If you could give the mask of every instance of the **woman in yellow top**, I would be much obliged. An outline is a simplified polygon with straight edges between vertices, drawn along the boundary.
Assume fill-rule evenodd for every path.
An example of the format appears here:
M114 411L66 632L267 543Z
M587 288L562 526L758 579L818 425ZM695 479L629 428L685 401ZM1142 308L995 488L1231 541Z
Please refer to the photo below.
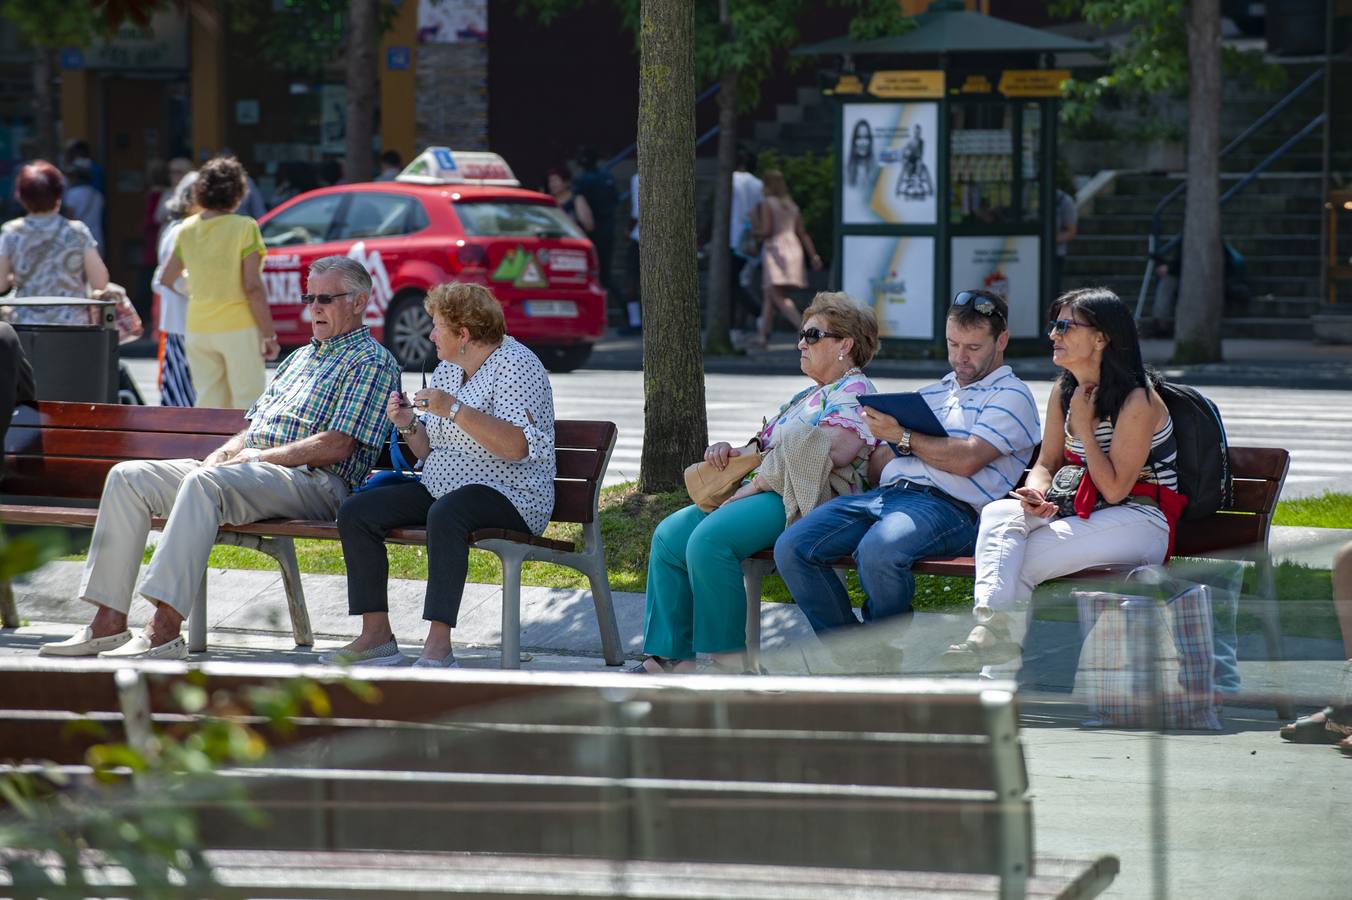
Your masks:
M262 393L266 379L264 361L275 359L280 350L261 275L266 250L255 219L234 214L246 191L245 169L232 157L218 157L204 164L193 187L195 199L202 212L186 219L177 236L174 252L162 273L161 284L171 286L186 269L190 275L185 347L199 406L248 409Z

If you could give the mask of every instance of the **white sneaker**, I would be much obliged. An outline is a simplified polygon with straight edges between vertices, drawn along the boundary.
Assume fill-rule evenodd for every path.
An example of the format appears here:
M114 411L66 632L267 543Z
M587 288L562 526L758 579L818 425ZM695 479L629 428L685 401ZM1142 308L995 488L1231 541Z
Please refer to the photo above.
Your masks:
M181 635L159 646L152 646L149 638L143 633L135 636L118 648L100 653L99 658L128 659L154 659L185 660L189 656L186 641Z
M63 641L42 644L39 650L39 656L68 657L90 657L97 656L101 653L119 648L132 639L132 633L129 629L114 635L93 638L91 628L87 626L75 635Z
M364 650L356 650L344 648L321 655L318 662L325 665L350 666L358 665L381 666L391 666L400 664L405 658L400 651L396 641L392 639L383 644Z

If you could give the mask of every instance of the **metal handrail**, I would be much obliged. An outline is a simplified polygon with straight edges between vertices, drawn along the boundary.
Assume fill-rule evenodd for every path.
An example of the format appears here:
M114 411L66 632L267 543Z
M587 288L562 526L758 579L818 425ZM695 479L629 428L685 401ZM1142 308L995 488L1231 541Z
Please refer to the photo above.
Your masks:
M1144 272L1135 313L1137 320L1141 318L1146 298L1157 262L1181 243L1183 233L1176 234L1161 246L1160 241L1163 211L1188 189L1186 178L1161 199L1152 212ZM1306 91L1323 78L1324 72L1319 68L1228 143L1218 154L1218 160L1223 159L1287 108ZM1221 195L1218 205L1222 206L1249 184L1313 130L1323 124L1325 116L1321 112L1317 117L1286 141Z
M636 140L602 165L604 169L608 170L637 152L637 146ZM721 83L715 83L696 96L694 104L697 107L706 100L714 96L721 90Z

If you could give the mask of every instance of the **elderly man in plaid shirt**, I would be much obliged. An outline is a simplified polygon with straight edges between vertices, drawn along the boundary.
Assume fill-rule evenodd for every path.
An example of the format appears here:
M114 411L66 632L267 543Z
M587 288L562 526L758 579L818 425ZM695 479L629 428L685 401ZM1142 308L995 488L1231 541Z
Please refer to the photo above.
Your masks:
M349 492L365 480L380 451L388 427L384 410L387 397L400 386L399 369L392 355L373 339L361 321L371 293L371 278L360 262L332 255L313 263L304 300L312 314L313 341L287 358L278 368L272 383L246 415L250 425L203 460L138 461L119 464L109 471L78 596L98 607L92 623L67 641L42 645L43 656L95 656L183 659L188 651L180 627L193 606L219 526L273 518L332 519ZM152 516L167 516L165 529L138 592L157 608L144 633L133 636L127 626L127 615Z

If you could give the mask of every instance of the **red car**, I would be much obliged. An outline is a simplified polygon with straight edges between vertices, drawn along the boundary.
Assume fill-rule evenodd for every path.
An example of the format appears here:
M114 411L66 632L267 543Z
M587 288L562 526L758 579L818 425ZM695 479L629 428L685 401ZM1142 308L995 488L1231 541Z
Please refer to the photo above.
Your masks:
M302 346L310 338L309 314L300 301L309 264L322 256L345 255L363 262L373 278L373 293L365 321L405 368L419 368L435 354L428 335L432 323L422 304L428 288L449 281L471 281L489 286L504 308L508 333L533 349L552 372L570 371L585 363L605 327L605 295L598 279L598 260L591 242L549 195L521 189L506 164L496 154L455 152L435 147L422 154L394 181L342 185L311 191L286 201L259 220L267 252L263 277L281 345Z

